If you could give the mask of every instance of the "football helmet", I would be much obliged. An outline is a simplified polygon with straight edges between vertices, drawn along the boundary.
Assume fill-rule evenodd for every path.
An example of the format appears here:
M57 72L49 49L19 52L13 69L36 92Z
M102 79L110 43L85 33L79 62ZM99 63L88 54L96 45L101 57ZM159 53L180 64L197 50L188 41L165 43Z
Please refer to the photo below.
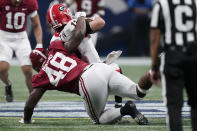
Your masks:
M33 69L37 71L38 72L39 72L43 64L47 58L48 51L46 49L42 48L37 48L33 50L30 54L30 58L32 65Z
M50 24L53 29L56 29L62 26L67 24L71 19L72 14L71 13L67 7L61 4L58 4L54 5L48 9L47 14L47 20L49 24Z

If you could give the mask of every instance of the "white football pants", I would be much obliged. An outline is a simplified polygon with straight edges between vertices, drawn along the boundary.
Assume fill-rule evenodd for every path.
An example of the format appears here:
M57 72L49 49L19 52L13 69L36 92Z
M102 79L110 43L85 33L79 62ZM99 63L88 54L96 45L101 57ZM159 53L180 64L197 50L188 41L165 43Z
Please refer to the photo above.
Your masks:
M95 123L106 124L115 122L115 121L121 117L120 110L120 108L117 108L105 109L106 103L109 95L111 94L120 96L125 97L127 97L135 99L140 99L137 95L137 94L136 90L138 85L131 80L125 76L113 70L110 66L103 63L95 63L82 73L79 83L79 92L83 99L85 104L85 108L88 114L93 121Z

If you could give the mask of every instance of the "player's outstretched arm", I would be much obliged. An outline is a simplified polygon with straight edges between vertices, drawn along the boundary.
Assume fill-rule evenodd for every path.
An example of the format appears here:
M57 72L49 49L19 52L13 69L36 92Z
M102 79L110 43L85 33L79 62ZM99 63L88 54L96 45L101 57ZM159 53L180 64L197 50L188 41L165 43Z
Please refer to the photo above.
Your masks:
M86 30L86 26L85 17L81 16L83 17L79 17L77 21L76 28L75 28L72 36L70 40L64 44L64 46L67 50L69 52L75 51L85 36Z
M27 101L26 102L24 109L24 118L20 121L18 122L23 123L32 123L32 122L31 118L35 107L42 96L46 90L47 89L41 88L35 88L31 93Z

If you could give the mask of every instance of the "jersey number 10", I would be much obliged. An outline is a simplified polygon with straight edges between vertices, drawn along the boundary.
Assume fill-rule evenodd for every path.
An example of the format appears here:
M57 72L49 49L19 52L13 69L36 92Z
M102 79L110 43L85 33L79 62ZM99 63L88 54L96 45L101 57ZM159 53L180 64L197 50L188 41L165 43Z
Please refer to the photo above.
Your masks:
M9 29L22 29L24 25L25 21L25 14L22 12L17 12L13 15L12 16L12 12L9 12L6 14L7 20L6 28ZM14 17L13 21L12 22L12 17ZM21 20L19 24L19 18Z

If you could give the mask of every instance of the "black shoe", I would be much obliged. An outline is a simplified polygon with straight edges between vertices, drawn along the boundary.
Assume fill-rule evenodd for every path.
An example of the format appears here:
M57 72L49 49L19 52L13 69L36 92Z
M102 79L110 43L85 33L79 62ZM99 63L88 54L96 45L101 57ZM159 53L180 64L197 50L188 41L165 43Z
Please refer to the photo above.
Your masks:
M125 105L121 108L121 114L124 115L129 115L140 125L147 125L148 123L148 119L138 111L135 104L131 101L127 101Z
M115 106L113 107L117 108L121 108L122 107L122 103L115 103Z
M5 98L6 96L6 101L9 102L13 102L13 95L11 87L11 85L7 86L5 88L5 96L6 94Z

